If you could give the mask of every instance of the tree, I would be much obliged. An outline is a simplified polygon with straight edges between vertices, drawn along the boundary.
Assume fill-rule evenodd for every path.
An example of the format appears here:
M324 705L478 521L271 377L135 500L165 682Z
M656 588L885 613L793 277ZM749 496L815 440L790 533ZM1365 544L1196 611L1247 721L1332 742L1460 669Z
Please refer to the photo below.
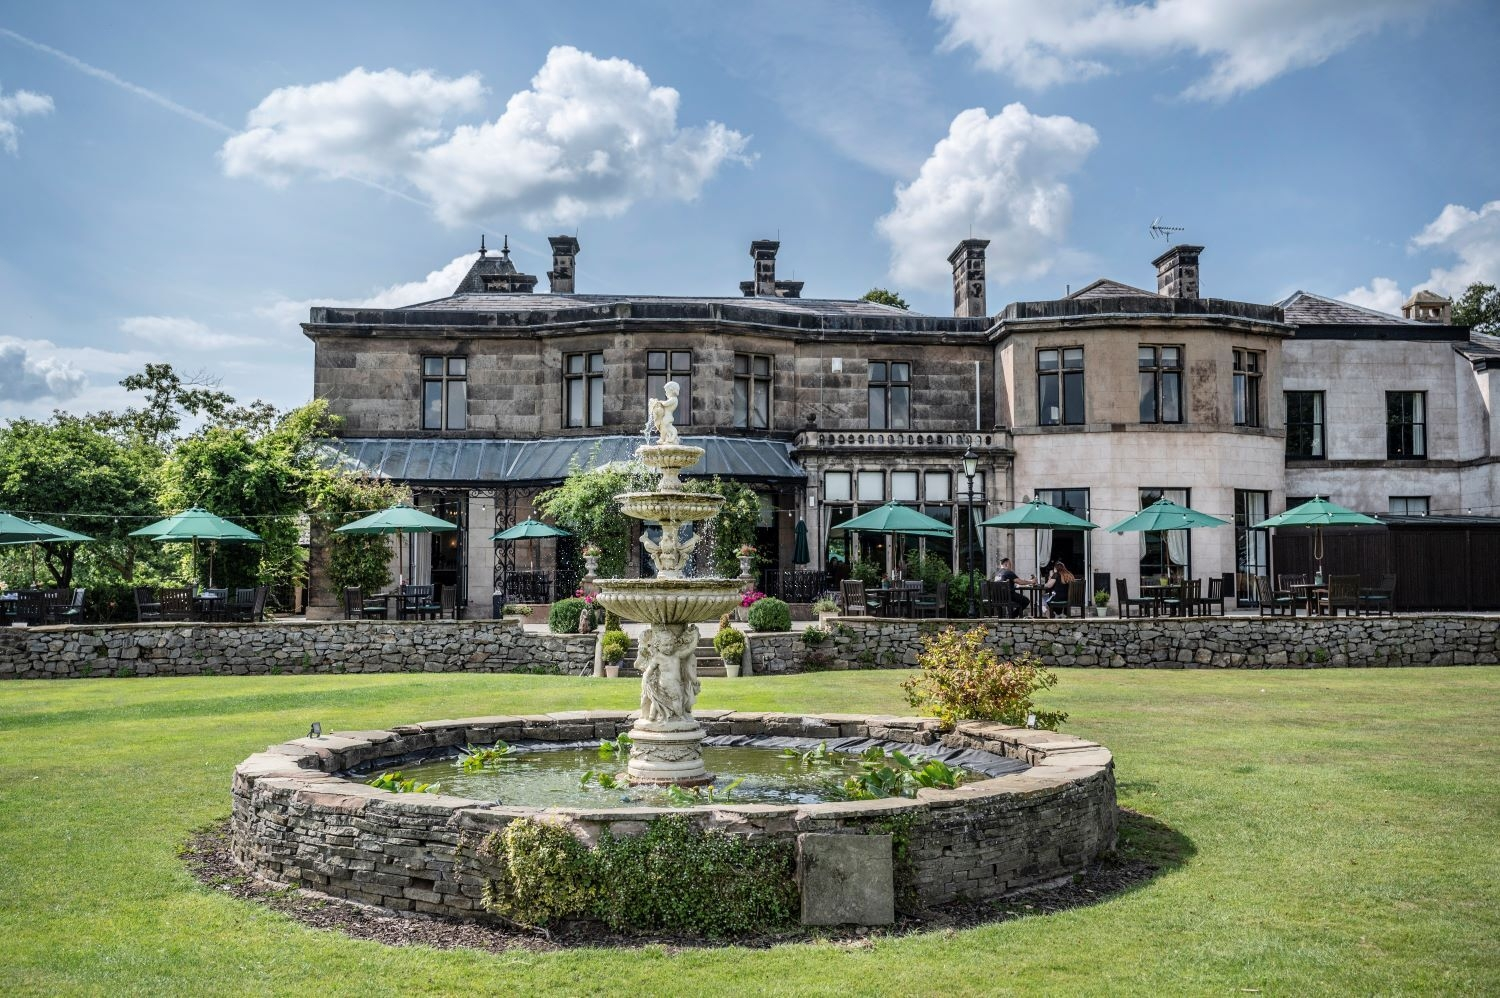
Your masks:
M1470 326L1473 331L1493 335L1500 335L1500 290L1493 284L1475 282L1469 286L1455 302L1452 308L1453 323Z
M135 435L150 445L161 446L170 440L180 428L184 414L222 421L230 414L236 400L218 389L218 380L201 373L181 378L169 363L146 364L141 372L129 375L119 383L128 390L147 392L144 409L128 408L119 414L105 413L95 417L110 421L122 432ZM237 412L246 416L264 415L265 403L254 403Z
M907 301L896 292L883 288L876 287L871 289L861 296L861 300L888 305L904 310L909 308Z
M93 536L97 540L91 545L53 544L40 545L40 561L56 586L69 587L74 583L75 567L80 560L89 568L104 568L107 574L128 583L134 578L139 557L154 554L152 545L127 536L159 511L155 492L161 464L161 452L138 441L122 441L89 420L57 414L49 422L15 419L0 429L0 508L46 520Z
M367 591L380 591L391 584L389 537L384 535L335 533L335 528L367 514L411 499L410 491L386 480L338 471L331 471L318 483L318 492L312 502L311 521L326 548L328 583L334 591L341 592L344 587L357 586Z

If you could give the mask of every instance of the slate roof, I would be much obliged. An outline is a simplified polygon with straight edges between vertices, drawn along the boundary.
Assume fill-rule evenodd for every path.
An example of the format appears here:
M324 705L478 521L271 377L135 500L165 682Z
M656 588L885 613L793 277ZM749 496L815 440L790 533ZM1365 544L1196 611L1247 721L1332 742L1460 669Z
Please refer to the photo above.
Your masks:
M1075 292L1069 294L1067 298L1080 300L1087 299L1128 296L1162 297L1156 293L1148 291L1105 278L1101 278Z
M486 313L528 312L640 303L729 306L788 313L891 318L922 315L888 305L860 300L789 298L764 296L750 297L685 297L654 295L640 295L523 293L519 294L463 292L447 297L403 307L391 311L456 311Z
M1299 325L1399 325L1428 326L1432 325L1299 290L1276 304L1283 309L1287 321Z
M454 483L546 483L562 481L575 461L585 469L631 459L643 441L641 436L592 436L522 440L376 438L335 440L330 443L329 463L353 471L405 482ZM718 475L728 478L759 480L805 479L806 473L791 461L789 442L761 438L703 437L682 436L682 443L705 448L704 459L684 473L689 477Z
M1500 337L1471 331L1469 340L1455 344L1455 350L1472 362L1477 369L1484 370L1500 367Z

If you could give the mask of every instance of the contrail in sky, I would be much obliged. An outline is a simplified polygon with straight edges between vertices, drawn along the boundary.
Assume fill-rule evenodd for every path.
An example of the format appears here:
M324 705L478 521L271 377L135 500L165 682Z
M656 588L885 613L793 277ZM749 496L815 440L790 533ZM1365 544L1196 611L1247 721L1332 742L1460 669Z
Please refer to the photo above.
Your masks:
M193 122L225 135L237 134L233 128L209 116L180 104L161 94L123 79L113 73L85 62L67 53L0 26L0 36L8 37L35 50L52 56L83 73L140 97ZM424 207L432 207L427 202L369 179L345 174L347 178L368 187Z
M37 51L50 55L86 74L150 101L178 115L224 134L234 134L234 129L213 118L178 103L156 92L125 80L106 70L96 67L62 51L5 28L0 28L0 35L10 38Z

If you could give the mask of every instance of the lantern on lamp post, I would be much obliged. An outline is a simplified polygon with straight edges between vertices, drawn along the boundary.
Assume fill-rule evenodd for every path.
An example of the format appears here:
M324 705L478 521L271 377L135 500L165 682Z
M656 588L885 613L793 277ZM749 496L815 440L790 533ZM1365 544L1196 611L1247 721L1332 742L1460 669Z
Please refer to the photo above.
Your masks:
M976 616L976 583L974 575L973 548L973 506L974 498L973 487L978 465L978 456L970 445L962 456L962 468L967 481L967 515L965 524L966 544L966 556L969 580L968 595L968 615L971 619Z

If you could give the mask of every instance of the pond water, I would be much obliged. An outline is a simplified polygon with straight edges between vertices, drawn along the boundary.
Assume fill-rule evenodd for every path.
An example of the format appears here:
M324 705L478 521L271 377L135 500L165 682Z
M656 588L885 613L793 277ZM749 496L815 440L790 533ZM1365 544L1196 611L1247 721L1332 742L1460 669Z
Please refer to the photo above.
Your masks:
M508 805L572 807L669 806L673 804L762 803L794 805L848 799L843 783L863 770L859 752L874 744L866 740L842 739L852 751L838 751L831 745L803 739L764 739L758 744L716 745L706 742L703 751L705 765L715 776L713 798L704 787L692 801L674 800L667 788L645 785L602 788L596 775L583 784L586 773L623 777L627 758L601 756L597 743L563 745L512 745L505 757L477 771L464 771L457 755L414 762L391 761L351 776L363 781L385 772L399 771L403 778L438 784L441 793ZM957 767L960 781L994 775L997 765L983 765L987 773L975 773ZM912 762L919 767L931 758L954 754L938 751L924 755L919 750L911 753ZM1024 764L999 759L998 768L1014 772L1026 768ZM730 782L743 778L741 782L725 795ZM800 753L812 751L816 757L804 759ZM912 750L912 746L896 745L890 748ZM792 758L783 754L788 750L799 753Z

